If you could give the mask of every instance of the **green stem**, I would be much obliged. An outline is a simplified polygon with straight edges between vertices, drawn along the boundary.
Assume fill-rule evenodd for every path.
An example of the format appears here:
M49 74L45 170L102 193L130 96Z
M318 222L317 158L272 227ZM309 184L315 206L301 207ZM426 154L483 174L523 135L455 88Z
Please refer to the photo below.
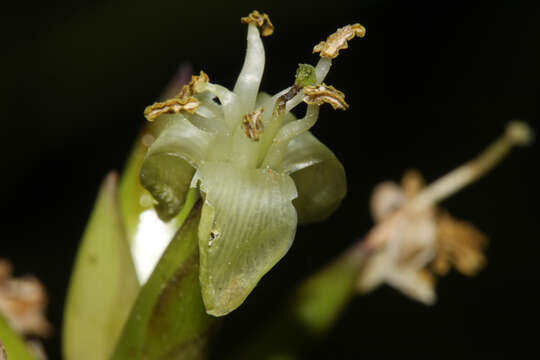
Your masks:
M247 342L246 346L229 359L296 359L314 343L328 332L341 314L354 295L356 282L363 263L364 255L361 248L356 245L339 258L303 281L295 291L280 312L272 318L271 324L267 324Z
M35 358L29 351L23 339L16 334L9 326L1 314L0 315L0 341L4 347L7 355L7 359L26 360L34 360Z

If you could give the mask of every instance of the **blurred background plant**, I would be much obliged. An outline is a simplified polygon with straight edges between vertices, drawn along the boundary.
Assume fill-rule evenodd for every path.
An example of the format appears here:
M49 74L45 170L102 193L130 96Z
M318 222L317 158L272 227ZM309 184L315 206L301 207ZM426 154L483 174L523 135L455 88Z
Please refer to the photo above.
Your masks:
M0 256L11 259L19 272L37 274L48 290L50 301L48 316L56 329L53 337L45 342L50 358L60 358L59 336L64 297L77 246L103 175L124 163L134 140L144 123L141 111L156 98L182 61L211 72L214 81L231 87L241 65L240 49L244 49L245 29L237 20L256 7L270 14L277 33L266 41L268 73L263 82L265 90L280 90L299 64L309 58L312 46L343 24L361 22L369 30L368 37L350 53L339 58L339 73L330 74L331 83L347 94L351 109L339 117L324 108L314 133L335 152L348 171L349 193L341 208L326 223L299 228L292 250L247 300L246 306L228 316L215 350L218 355L246 339L259 325L268 323L281 301L301 280L339 254L371 227L367 204L372 187L383 179L398 179L404 168L419 168L429 182L480 150L501 131L508 119L519 117L537 126L539 10L535 4L501 2L416 3L371 1L339 4L305 2L213 3L209 6L173 1L148 3L119 1L70 4L61 1L21 8L14 4L3 12L2 103L5 114L4 159L2 166L5 212ZM368 353L418 353L419 346L427 353L451 345L454 352L504 353L519 345L523 349L533 337L522 325L538 318L537 299L532 292L539 279L535 264L538 245L534 240L538 221L536 155L531 150L517 153L486 180L481 180L444 204L448 210L474 223L489 235L488 269L470 282L451 274L438 288L439 302L433 309L414 303L384 287L367 297L356 297L327 338L315 345L309 358L350 358Z

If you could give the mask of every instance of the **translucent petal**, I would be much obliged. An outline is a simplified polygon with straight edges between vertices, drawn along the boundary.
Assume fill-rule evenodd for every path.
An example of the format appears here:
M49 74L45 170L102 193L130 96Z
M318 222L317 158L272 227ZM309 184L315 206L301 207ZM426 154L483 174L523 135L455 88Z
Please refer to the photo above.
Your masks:
M332 213L339 206L347 191L345 171L342 165L332 152L308 131L292 139L289 143L285 157L282 164L282 169L285 173L289 173L295 182L298 192L298 196L293 203L297 210L299 223L308 223L322 221Z
M288 175L278 173L265 169L240 169L229 163L211 162L202 164L195 176L193 185L200 181L201 191L206 195L199 228L200 274L203 298L208 313L217 316L225 315L239 306L249 294L263 275L271 269L285 254L292 244L297 224L296 212L291 202L297 195L294 183Z
M157 203L155 207L160 218L165 221L172 219L182 208L195 169L205 157L209 144L214 137L212 133L203 131L195 126L181 115L173 115L161 120L167 122L157 138L150 147L142 165L140 176L141 183L153 196Z

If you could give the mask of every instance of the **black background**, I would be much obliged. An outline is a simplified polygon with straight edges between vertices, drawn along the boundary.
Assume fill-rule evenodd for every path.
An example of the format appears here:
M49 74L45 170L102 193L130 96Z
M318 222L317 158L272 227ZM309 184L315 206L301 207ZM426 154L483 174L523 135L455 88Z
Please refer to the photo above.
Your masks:
M383 179L399 179L405 168L418 168L430 182L476 154L501 133L507 120L520 117L537 129L540 50L540 6L516 1L453 1L409 2L366 0L348 3L300 1L147 1L123 0L76 3L61 0L30 4L12 4L1 13L2 52L1 69L2 150L1 171L2 211L0 255L14 261L17 274L36 273L50 291L49 316L56 328L56 336L45 343L51 359L58 359L62 307L75 251L102 177L111 169L120 169L143 122L142 109L154 101L182 61L191 63L196 72L203 68L213 81L231 88L243 62L246 29L238 20L255 8L269 13L277 31L265 40L267 63L262 89L273 93L291 84L298 62L316 63L318 57L310 53L313 46L341 25L359 22L367 28L367 38L353 41L336 61L326 82L345 92L351 108L343 113L324 108L313 131L342 160L348 175L349 193L341 208L326 223L299 228L293 249L262 282L241 308L230 316L219 352L236 343L271 316L272 310L297 281L324 264L365 233L371 226L367 203L372 187ZM386 287L354 300L328 339L319 345L309 358L326 359L356 359L362 356L413 355L424 359L452 354L469 357L501 358L518 350L535 349L539 316L538 225L538 159L536 147L519 150L488 176L443 203L454 216L470 221L490 236L489 266L472 280L453 273L438 284L439 303L427 308Z

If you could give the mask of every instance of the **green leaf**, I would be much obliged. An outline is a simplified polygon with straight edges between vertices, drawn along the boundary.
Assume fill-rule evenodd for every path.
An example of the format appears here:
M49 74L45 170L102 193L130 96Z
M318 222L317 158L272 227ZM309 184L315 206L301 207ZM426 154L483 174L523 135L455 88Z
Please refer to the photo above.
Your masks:
M346 194L347 188L345 171L342 165L332 152L314 136L310 133L306 132L292 139L289 143L282 167L285 172L290 174L296 185L298 192L298 196L293 202L298 214L298 221L302 224L322 221L334 212L341 203Z
M1 314L0 315L0 344L2 344L6 352L8 360L34 360L35 358L29 351L23 339L16 334L9 326ZM0 359L2 358L1 353L0 354ZM0 353L2 351L0 348Z
M201 295L199 280L198 231L200 212L200 206L193 207L198 197L198 190L194 189L187 196L186 204L179 217L186 219L161 258L150 278L141 290L115 351L111 359L117 360L158 359L205 359L209 341L216 328L219 320L206 314Z
M126 320L139 288L119 209L117 194L117 176L111 172L105 179L102 185L91 216L83 236L72 275L65 308L63 332L63 350L65 358L69 360L99 360L108 358Z
M144 157L146 153L146 147L143 143L143 136L151 136L149 128L145 127L138 137L125 166L120 179L118 189L119 199L122 217L126 233L126 237L130 246L133 243L140 220L140 214L147 209L151 208L152 204L151 196L148 191L144 189L140 183L139 178L140 171Z
M230 163L214 162L205 162L199 169L194 178L194 183L200 181L201 192L206 194L199 228L200 270L200 277L204 302L208 313L217 316L225 315L236 308L243 302L259 281L286 253L292 244L296 228L296 212L291 202L296 196L296 189L289 175L277 173L269 169L249 169L239 168Z

